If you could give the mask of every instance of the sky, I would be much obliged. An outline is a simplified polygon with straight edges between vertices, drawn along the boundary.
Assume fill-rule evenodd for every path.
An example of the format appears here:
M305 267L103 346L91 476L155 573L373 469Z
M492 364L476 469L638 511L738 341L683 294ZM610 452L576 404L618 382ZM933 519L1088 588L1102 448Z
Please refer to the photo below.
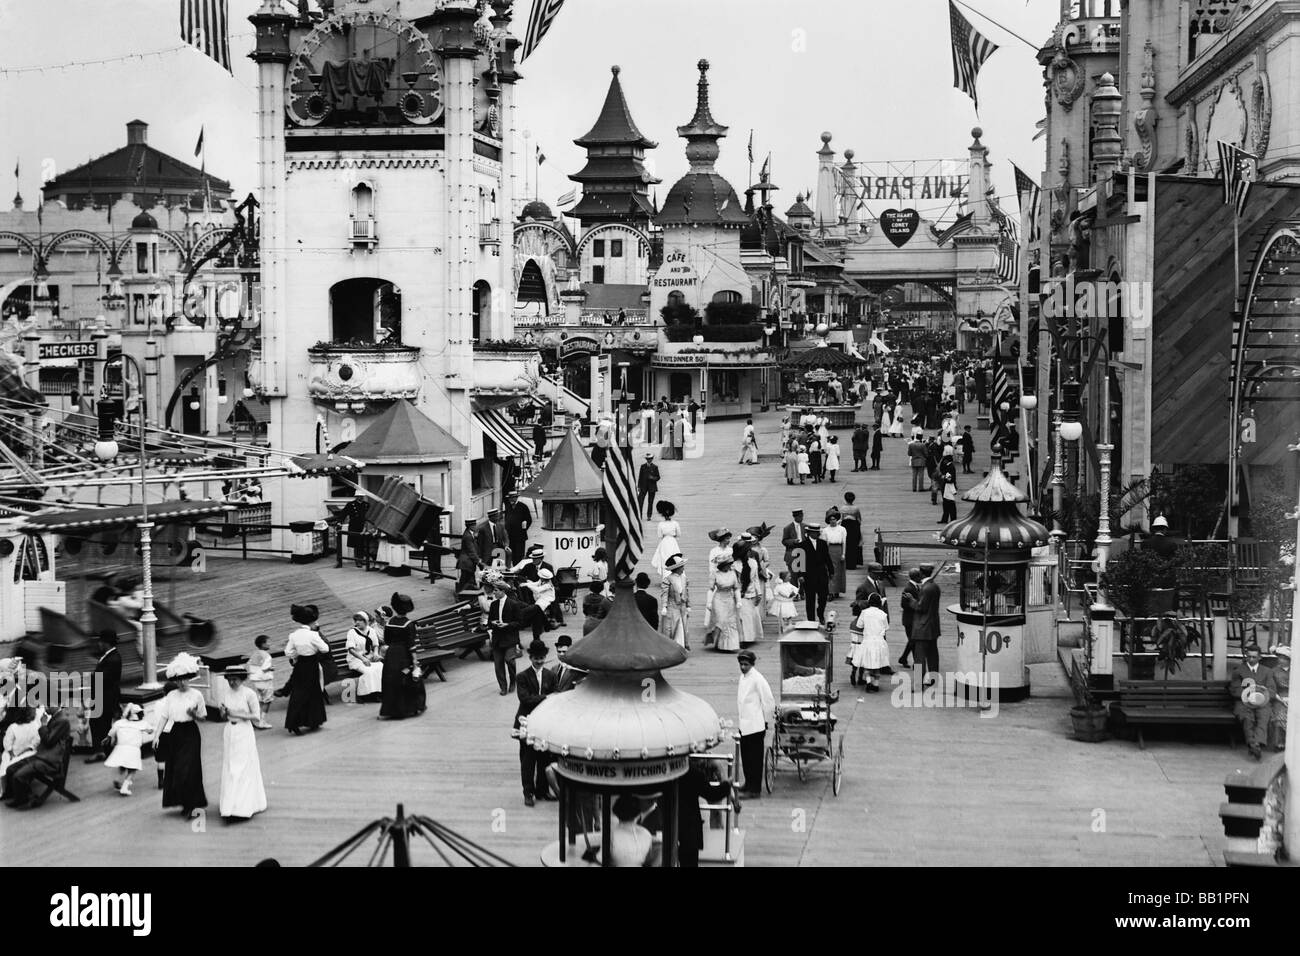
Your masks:
M1014 209L1012 160L1037 178L1043 166L1043 140L1032 140L1044 111L1042 77L1033 48L967 8L962 11L977 30L1001 47L980 70L980 115L967 95L953 88L947 0L566 0L545 39L519 69L524 78L517 88L517 129L529 135L520 160L539 146L545 157L534 191L550 203L573 186L566 176L583 168L585 153L571 141L585 133L598 115L615 64L638 128L660 146L649 153L660 199L687 169L683 141L674 132L694 114L698 59L709 59L712 113L729 130L717 167L740 194L751 181L746 148L750 130L754 131L755 172L770 151L777 210L788 208L798 191L815 186L819 135L828 130L839 162L846 147L862 162L965 158L975 124L983 128L998 194ZM201 126L205 131L207 170L232 182L238 197L256 188L255 66L248 58L253 30L246 18L261 0L229 0L234 77L194 49L180 45L176 0L0 0L0 168L8 176L20 164L19 188L30 205L42 181L125 144L125 122L138 118L150 123L149 143L195 166L194 148ZM968 0L970 6L1037 45L1046 41L1060 13L1057 0ZM523 36L530 2L518 0L513 32ZM98 64L87 62L124 56L132 59Z

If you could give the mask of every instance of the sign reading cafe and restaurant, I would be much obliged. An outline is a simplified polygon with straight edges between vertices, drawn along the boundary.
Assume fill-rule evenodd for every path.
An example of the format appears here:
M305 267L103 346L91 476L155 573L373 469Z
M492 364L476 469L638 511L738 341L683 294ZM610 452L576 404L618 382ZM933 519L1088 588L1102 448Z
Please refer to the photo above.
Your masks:
M657 287L689 287L698 284L699 278L692 264L688 261L686 253L679 249L665 251L663 263L651 283Z

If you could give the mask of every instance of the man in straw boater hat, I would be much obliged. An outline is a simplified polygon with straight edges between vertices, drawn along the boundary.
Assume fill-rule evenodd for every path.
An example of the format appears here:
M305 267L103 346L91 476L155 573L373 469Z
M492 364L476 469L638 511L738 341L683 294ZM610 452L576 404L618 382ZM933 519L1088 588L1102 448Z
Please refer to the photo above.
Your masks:
M803 585L807 620L824 623L826 607L829 597L830 580L833 573L833 565L828 545L819 535L821 528L820 524L810 523L803 526L805 534L798 553L802 555Z
M1234 703L1234 714L1241 724L1250 755L1257 761L1262 759L1261 750L1267 740L1267 730L1272 711L1272 704L1278 692L1278 688L1272 669L1261 663L1261 649L1253 643L1245 649L1245 658L1233 667L1229 680L1229 691Z
M686 650L690 650L688 630L690 603L689 587L684 572L687 561L681 554L675 554L666 559L661 585L661 598L659 620L659 631L665 637L676 642Z

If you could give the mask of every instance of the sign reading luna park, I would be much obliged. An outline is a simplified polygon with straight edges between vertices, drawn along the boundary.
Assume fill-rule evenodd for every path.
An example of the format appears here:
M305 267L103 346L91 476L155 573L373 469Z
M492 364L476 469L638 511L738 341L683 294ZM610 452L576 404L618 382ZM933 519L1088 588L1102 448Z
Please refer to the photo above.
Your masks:
M922 219L933 221L956 219L956 206L965 201L969 178L969 159L921 160L866 162L857 162L855 182L845 184L845 189L851 189L872 218L877 218L886 209L910 206L918 210ZM949 203L953 208L944 212Z

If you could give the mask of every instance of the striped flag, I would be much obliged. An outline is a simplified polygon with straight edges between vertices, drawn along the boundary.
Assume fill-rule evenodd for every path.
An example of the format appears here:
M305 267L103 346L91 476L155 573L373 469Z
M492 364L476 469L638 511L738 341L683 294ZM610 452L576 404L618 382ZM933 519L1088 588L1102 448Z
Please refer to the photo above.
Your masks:
M577 197L577 191L575 187L561 196L557 201L557 206L566 206L576 201Z
M180 0L180 34L183 41L194 46L233 75L229 46L228 0Z
M1017 194L1020 199L1022 212L1028 212L1030 226L1029 233L1029 243L1035 243L1040 239L1041 189L1037 183L1013 163ZM1025 197L1026 193L1029 197L1027 207Z
M999 227L999 239L997 247L997 275L1001 282L1018 282L1020 267L1020 253L1019 230L1015 220L1003 212L995 201L990 200L989 204L990 214Z
M752 164L754 160L753 143L753 137L754 131L751 129L748 142L748 161Z
M540 147L536 147L536 160L539 166L544 163L546 158L540 149Z
M1225 141L1217 141L1220 159L1220 172L1223 179L1225 204L1234 206L1237 217L1244 213L1250 186L1254 180L1256 172L1255 165L1256 157Z
M1017 457L1018 450L1010 439L1010 423L1016 412L1016 403L1012 401L1013 393L1012 385L1006 369L1005 361L1002 357L1001 336L999 332L996 350L996 357L993 380L991 412L991 442L1002 445L1002 458L1009 463ZM1001 407L1004 402L1011 406L1009 410L1004 412Z
M976 87L977 75L981 65L999 48L974 29L950 0L949 4L954 81L954 86L970 96L978 111L978 101Z
M636 479L630 449L614 445L608 449L603 470L603 485L604 499L609 507L610 518L615 524L618 532L614 553L611 557L616 579L628 578L634 571L643 549L641 516L636 490Z
M520 56L520 62L526 59L538 45L549 30L564 1L565 0L534 0L530 15Z

